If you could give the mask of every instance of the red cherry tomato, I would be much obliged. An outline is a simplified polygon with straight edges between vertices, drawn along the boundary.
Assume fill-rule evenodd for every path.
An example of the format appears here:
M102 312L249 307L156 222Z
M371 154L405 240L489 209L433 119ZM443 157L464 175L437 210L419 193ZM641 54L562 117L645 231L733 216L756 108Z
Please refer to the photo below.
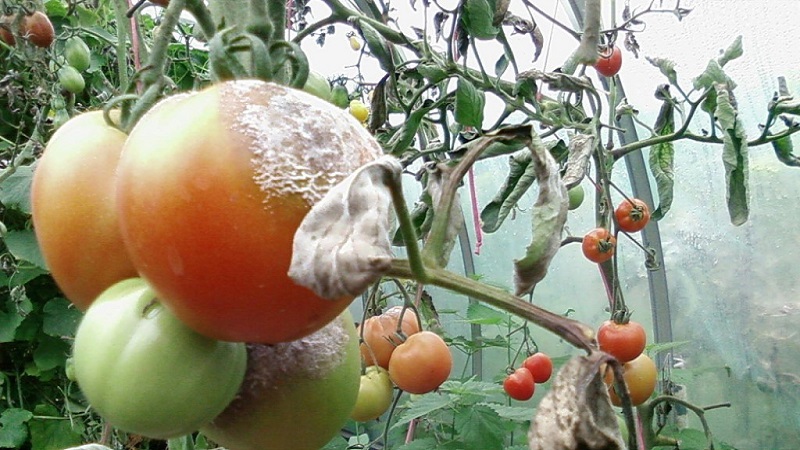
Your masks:
M621 67L622 61L622 55L620 49L614 46L606 49L604 52L601 52L600 56L594 66L597 72L606 77L612 77L618 73Z
M531 372L535 383L543 383L548 381L552 375L553 365L551 358L547 355L540 352L532 355L525 359L522 366Z
M527 368L523 367L517 369L511 374L507 376L503 383L503 387L508 396L515 400L524 401L529 400L533 396L535 389L535 384L533 376Z
M646 334L642 325L634 321L632 321L622 324L609 320L603 323L600 327L597 334L597 339L600 350L610 354L623 363L631 361L639 356L643 351L646 345Z
M646 203L639 199L635 198L631 198L622 201L616 209L615 214L618 223L619 229L628 232L637 232L641 230L646 226L650 219L651 215L649 208Z
M582 242L582 250L587 259L597 263L601 263L610 259L614 253L616 245L616 239L606 228L596 228L585 235Z

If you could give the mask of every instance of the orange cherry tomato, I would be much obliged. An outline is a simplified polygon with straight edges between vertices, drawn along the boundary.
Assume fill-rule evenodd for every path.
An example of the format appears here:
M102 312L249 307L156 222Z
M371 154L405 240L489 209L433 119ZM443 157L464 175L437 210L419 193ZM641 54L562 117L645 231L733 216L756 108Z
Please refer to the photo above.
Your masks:
M634 198L623 200L615 210L615 216L618 223L619 229L628 232L637 232L641 230L646 226L650 219L651 215L649 208L646 203L639 199Z
M657 367L651 358L643 353L633 360L628 362L623 365L623 378L627 387L631 400L632 406L637 406L648 400L655 390L657 383ZM617 406L621 406L621 401L615 390L613 384L609 389L609 393L612 403Z
M360 348L361 356L367 366L376 365L388 370L390 359L396 347L400 345L402 341L397 334L402 307L397 306L389 309L380 315L368 318L363 325L363 341ZM402 333L407 337L420 331L416 315L412 309L406 309L403 313L401 328Z
M452 356L448 347L442 338L435 333L428 331L422 331L412 335L402 344L396 348L390 360L389 369L390 377L397 387L412 394L425 394L438 388L449 376L452 369Z
M597 339L600 350L610 354L623 363L633 360L640 355L644 351L646 344L646 333L642 325L634 321L620 324L608 319L598 328Z
M612 258L614 254L616 245L616 239L606 228L596 228L585 235L582 241L582 250L585 257L591 261L598 263L604 262Z

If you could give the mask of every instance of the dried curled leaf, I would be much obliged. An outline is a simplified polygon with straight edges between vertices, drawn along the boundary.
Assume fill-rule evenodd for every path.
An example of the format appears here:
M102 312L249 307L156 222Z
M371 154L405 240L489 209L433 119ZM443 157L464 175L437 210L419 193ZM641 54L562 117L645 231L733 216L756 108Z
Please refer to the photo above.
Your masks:
M538 135L533 134L529 145L532 156L531 162L535 172L535 177L538 183L539 193L532 212L533 228L532 239L523 258L515 261L514 283L516 295L522 295L532 290L546 275L550 262L560 247L561 235L567 218L568 206L568 198L567 189L560 176L558 164Z
M624 450L626 447L623 442L616 417L610 402L607 389L599 375L599 366L602 361L595 356L576 356L569 360L558 373L551 389L542 400L539 405L528 434L530 450Z
M451 206L449 222L448 222L445 235L445 243L441 257L438 263L443 267L447 265L450 256L455 246L459 231L464 225L464 217L461 207L460 196L457 191ZM444 204L440 206L443 187L450 177L450 172L443 164L428 168L428 176L427 191L430 195L436 211L442 213Z
M568 147L569 154L566 166L566 172L563 177L563 181L567 188L570 189L580 184L586 173L588 166L590 157L594 149L596 138L594 134L582 134L571 137Z
M323 298L335 299L358 295L388 270L392 257L390 238L392 201L388 184L400 177L402 169L398 161L391 156L386 156L363 166L340 183L333 187L325 197L314 206L304 219L294 237L292 258L288 274L295 282L312 290Z

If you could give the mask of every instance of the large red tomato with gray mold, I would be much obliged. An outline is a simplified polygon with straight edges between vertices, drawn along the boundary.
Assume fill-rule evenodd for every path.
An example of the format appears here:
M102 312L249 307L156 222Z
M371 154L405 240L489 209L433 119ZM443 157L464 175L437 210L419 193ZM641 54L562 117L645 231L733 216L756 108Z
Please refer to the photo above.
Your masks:
M132 130L124 148L117 175L117 201L123 239L134 265L176 315L196 331L220 340L266 343L289 342L314 332L332 320L351 302L351 298L327 300L296 284L286 275L291 261L293 236L304 216L329 189L359 167L381 155L380 146L357 121L328 102L301 91L257 80L238 80L217 84L195 93L163 101L142 117Z

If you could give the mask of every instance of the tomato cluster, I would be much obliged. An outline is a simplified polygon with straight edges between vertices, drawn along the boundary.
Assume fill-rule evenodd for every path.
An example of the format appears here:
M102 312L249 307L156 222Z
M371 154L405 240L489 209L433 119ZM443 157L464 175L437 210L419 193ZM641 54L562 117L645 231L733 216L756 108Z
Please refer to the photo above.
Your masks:
M629 320L619 323L612 320L607 320L598 328L597 339L600 349L614 357L623 364L623 377L633 405L636 406L644 402L651 396L655 389L657 378L657 372L655 364L644 352L647 343L645 329L637 322ZM612 371L607 369L604 379L609 386L609 393L613 404L619 406L621 402L615 390L611 385L614 378Z
M393 386L413 394L423 394L434 391L448 378L452 369L452 356L446 343L439 335L430 331L421 331L416 313L412 309L395 306L378 315L366 319L359 329L362 335L361 353L362 361L367 366L366 373L362 377L357 404L351 416L356 421L365 421L377 418L387 410L391 402Z
M529 356L525 359L520 367L506 377L503 383L504 390L509 397L516 400L523 401L529 400L533 395L535 391L535 385L547 382L551 377L553 369L553 364L551 359L546 353L538 352Z
M38 163L31 188L34 229L44 258L62 292L85 314L77 333L71 371L92 405L105 419L124 430L156 438L167 438L201 429L227 448L318 448L340 429L355 405L359 387L360 357L354 322L345 309L352 298L324 299L287 278L294 233L311 206L339 181L381 153L379 145L349 113L303 92L258 80L223 82L197 92L167 98L148 111L127 135L119 130L118 113L87 112L68 121L53 135ZM77 67L85 65L84 47L74 40L66 50ZM312 416L297 417L297 410L316 411Z
M619 204L614 213L618 230L630 233L641 231L649 222L651 216L650 209L644 201L636 198L627 198ZM582 250L585 257L589 260L596 263L602 263L609 260L614 256L617 244L616 233L612 234L610 230L606 228L598 227L587 233L582 240Z

